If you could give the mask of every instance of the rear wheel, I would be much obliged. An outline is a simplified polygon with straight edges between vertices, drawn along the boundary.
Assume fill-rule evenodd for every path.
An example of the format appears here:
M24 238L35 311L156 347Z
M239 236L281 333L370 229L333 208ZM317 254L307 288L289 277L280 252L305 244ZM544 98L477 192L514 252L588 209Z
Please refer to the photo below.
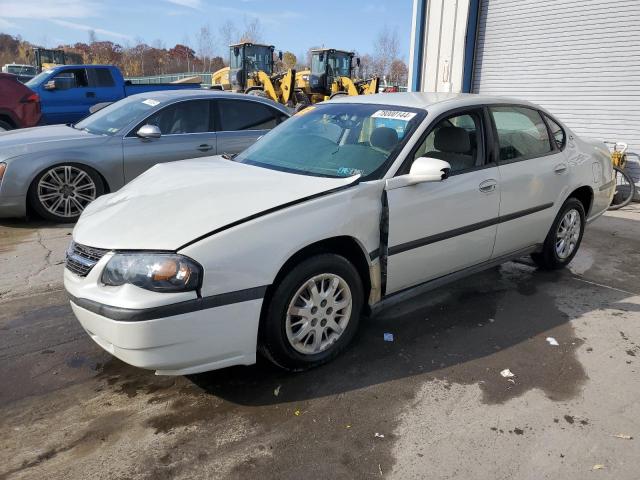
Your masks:
M0 120L0 132L8 131L13 129L13 127L8 123L2 120Z
M617 210L629 204L635 196L636 187L631 177L623 170L617 167L614 167L615 192L610 207L609 205L609 210Z
M289 272L276 287L262 323L260 347L261 352L275 364L289 370L303 370L323 364L337 356L351 341L357 329L364 299L362 282L356 269L348 260L341 256L333 254L322 254L310 258L300 263Z
M54 166L40 173L33 182L28 193L30 204L36 212L45 219L63 223L75 222L79 217L88 204L104 193L104 185L98 173L89 167L77 164L64 164Z
M347 92L339 91L340 92L336 92L330 95L330 99L332 99L336 97L344 96L348 96L348 94Z
M572 196L565 203L560 210L546 238L541 252L535 253L530 256L539 267L546 270L553 270L563 268L570 263L576 254L580 245L583 236L585 225L585 213L584 208L581 202Z

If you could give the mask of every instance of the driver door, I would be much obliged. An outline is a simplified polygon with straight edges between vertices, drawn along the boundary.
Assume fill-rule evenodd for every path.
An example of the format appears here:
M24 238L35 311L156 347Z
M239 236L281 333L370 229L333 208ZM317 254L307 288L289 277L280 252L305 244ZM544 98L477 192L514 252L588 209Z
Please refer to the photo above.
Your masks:
M390 294L489 260L492 254L496 236L500 195L498 170L496 164L487 161L488 144L485 134L484 115L481 109L457 112L439 121L419 144L398 174L408 173L413 160L422 156L435 158L449 162L451 166L450 177L438 182L427 182L405 187L390 189L389 184L386 193L389 213L387 279L386 293Z
M172 104L153 114L133 129L123 141L124 167L125 182L128 182L156 164L199 157L215 155L216 151L216 134L213 128L213 121L211 113L211 100L190 100ZM147 124L158 126L161 132L161 137L152 139L137 138L136 133L139 128Z

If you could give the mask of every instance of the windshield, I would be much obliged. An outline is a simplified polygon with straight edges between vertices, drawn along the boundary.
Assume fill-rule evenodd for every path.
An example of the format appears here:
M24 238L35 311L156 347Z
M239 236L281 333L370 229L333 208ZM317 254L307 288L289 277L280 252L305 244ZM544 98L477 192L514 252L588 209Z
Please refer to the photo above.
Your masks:
M140 121L139 117L143 114L152 110L161 103L154 99L134 96L121 100L106 107L93 114L76 124L75 128L86 131L93 134L104 135L114 135L131 123Z
M23 65L10 65L8 66L7 67L7 73L18 74L28 74L35 75L36 71L35 67Z
M271 75L272 69L272 62L273 54L271 48L260 46L244 46L247 72L251 72L261 70Z
M351 71L351 56L347 54L343 53L337 53L329 56L329 76L341 76L350 77Z
M376 105L339 103L309 107L285 122L235 158L239 162L292 173L337 178L360 174L364 180L380 178L425 115L423 111L411 108Z
M31 88L35 88L46 78L54 71L52 70L44 70L44 71L37 75L33 78L24 84L27 86Z

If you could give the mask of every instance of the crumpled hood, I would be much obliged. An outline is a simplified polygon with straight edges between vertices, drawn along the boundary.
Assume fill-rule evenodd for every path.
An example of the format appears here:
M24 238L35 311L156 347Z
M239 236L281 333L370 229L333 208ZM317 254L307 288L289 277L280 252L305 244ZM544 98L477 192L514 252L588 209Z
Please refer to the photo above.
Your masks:
M103 142L109 139L109 137L95 135L63 125L53 125L49 126L37 127L25 129L18 129L5 132L0 134L0 159L8 159L17 156L36 153L42 151L50 151L56 149L62 149L73 148L77 146L86 146L88 141L99 142Z
M208 233L273 208L336 188L354 183L356 177L334 179L292 174L234 162L218 156L158 164L115 193L100 197L86 208L73 232L74 242L98 248L115 249L175 250L183 245Z

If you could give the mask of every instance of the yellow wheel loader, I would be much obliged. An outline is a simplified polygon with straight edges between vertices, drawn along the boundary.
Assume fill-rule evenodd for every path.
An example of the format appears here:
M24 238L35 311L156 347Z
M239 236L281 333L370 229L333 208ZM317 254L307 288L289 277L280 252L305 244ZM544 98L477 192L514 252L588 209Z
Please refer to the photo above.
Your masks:
M230 46L230 55L229 66L219 70L212 75L212 88L250 94L268 98L291 107L296 106L300 101L307 100L304 95L295 91L295 82L296 74L294 69L283 73L274 73L274 46L249 43L241 43ZM283 53L279 52L280 59Z
M330 49L317 49L311 51L311 69L297 72L296 79L296 87L306 93L312 104L340 95L358 95L378 93L379 81L378 77L366 80L354 80L353 52ZM356 57L356 65L360 67L360 59Z

